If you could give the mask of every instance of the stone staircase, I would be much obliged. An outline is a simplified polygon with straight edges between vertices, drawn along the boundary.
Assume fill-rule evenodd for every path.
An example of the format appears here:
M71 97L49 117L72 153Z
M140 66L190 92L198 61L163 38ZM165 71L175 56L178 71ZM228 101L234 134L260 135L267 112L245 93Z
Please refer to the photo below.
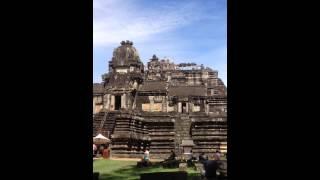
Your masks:
M101 129L102 136L103 134L104 136L109 138L109 139L111 138L111 134L113 134L115 128L116 118L116 114L113 112L108 112L107 116L106 117L105 122L102 124Z
M110 137L114 130L115 124L115 113L113 112L100 111L100 112L95 115L94 114L93 121L93 136L95 136L100 133L106 137L110 138Z
M104 111L100 111L100 112L94 115L93 116L93 136L95 136L99 134L99 131L102 120L103 121L105 114L105 112Z
M183 139L184 140L190 140L191 138L190 132L191 120L187 114L181 114L180 117L178 117L176 118L174 128L175 126L175 153L177 154L181 154L183 149L182 148L180 145Z

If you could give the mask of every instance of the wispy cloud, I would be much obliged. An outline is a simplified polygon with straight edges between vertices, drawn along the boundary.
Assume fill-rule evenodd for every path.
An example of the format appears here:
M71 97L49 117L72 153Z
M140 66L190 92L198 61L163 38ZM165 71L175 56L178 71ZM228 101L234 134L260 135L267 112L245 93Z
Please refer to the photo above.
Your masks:
M177 63L184 62L194 62L199 64L203 64L219 71L220 76L226 84L226 66L227 62L226 55L226 0L176 0L164 1L160 0L156 1L144 0L94 0L93 42L94 44L94 59L93 63L94 73L94 82L101 82L101 74L107 72L107 61L111 60L112 53L113 49L119 46L120 41L125 40L131 40L139 52L141 60L146 63L154 53L161 58L167 57Z
M94 13L93 38L94 46L106 46L120 43L119 40L128 39L135 41L142 41L150 39L154 35L175 29L191 23L194 21L204 18L210 18L202 15L200 10L196 1L188 1L184 3L177 4L176 2L164 5L160 5L155 9L143 9L132 0L126 1L104 0L94 0Z

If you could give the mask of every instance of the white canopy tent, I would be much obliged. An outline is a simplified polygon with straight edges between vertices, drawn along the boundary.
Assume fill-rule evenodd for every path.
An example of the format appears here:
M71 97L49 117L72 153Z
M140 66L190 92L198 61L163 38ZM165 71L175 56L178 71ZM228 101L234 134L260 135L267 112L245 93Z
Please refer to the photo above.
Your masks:
M110 139L109 139L101 134L98 134L97 136L93 138L93 142L96 144L105 144L110 142Z

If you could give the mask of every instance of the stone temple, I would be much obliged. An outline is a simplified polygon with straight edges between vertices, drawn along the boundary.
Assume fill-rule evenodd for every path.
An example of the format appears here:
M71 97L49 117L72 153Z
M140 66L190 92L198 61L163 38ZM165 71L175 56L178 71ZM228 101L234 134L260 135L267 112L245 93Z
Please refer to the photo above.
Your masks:
M103 83L93 83L93 137L99 133L111 139L111 157L140 158L146 148L150 149L150 154L151 158L167 158L173 149L178 155L182 153L182 142L192 142L194 145L191 151L196 155L202 152L210 156L217 150L223 152L227 152L227 88L218 76L218 72L202 65L198 65L194 63L185 63L175 64L167 59L160 59L155 55L152 56L146 68L140 59L138 52L130 41L122 41L120 46L114 50L112 59L109 63L109 72L102 75Z

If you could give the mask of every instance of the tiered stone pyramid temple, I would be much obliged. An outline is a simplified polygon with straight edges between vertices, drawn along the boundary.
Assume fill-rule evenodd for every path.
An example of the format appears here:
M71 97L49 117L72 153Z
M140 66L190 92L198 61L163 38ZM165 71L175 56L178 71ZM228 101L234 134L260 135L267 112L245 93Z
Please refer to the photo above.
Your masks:
M114 50L112 59L109 63L109 72L103 75L103 83L93 83L93 137L99 133L111 139L111 155L115 157L140 158L146 148L150 149L151 158L167 158L173 149L178 155L182 153L182 140L192 140L194 144L192 151L196 155L203 152L211 156L217 149L223 152L227 152L227 88L218 76L218 72L202 65L198 65L194 63L187 63L175 64L167 60L161 60L155 55L149 60L146 69L140 59L139 55L132 42L128 41L122 41L120 46Z

